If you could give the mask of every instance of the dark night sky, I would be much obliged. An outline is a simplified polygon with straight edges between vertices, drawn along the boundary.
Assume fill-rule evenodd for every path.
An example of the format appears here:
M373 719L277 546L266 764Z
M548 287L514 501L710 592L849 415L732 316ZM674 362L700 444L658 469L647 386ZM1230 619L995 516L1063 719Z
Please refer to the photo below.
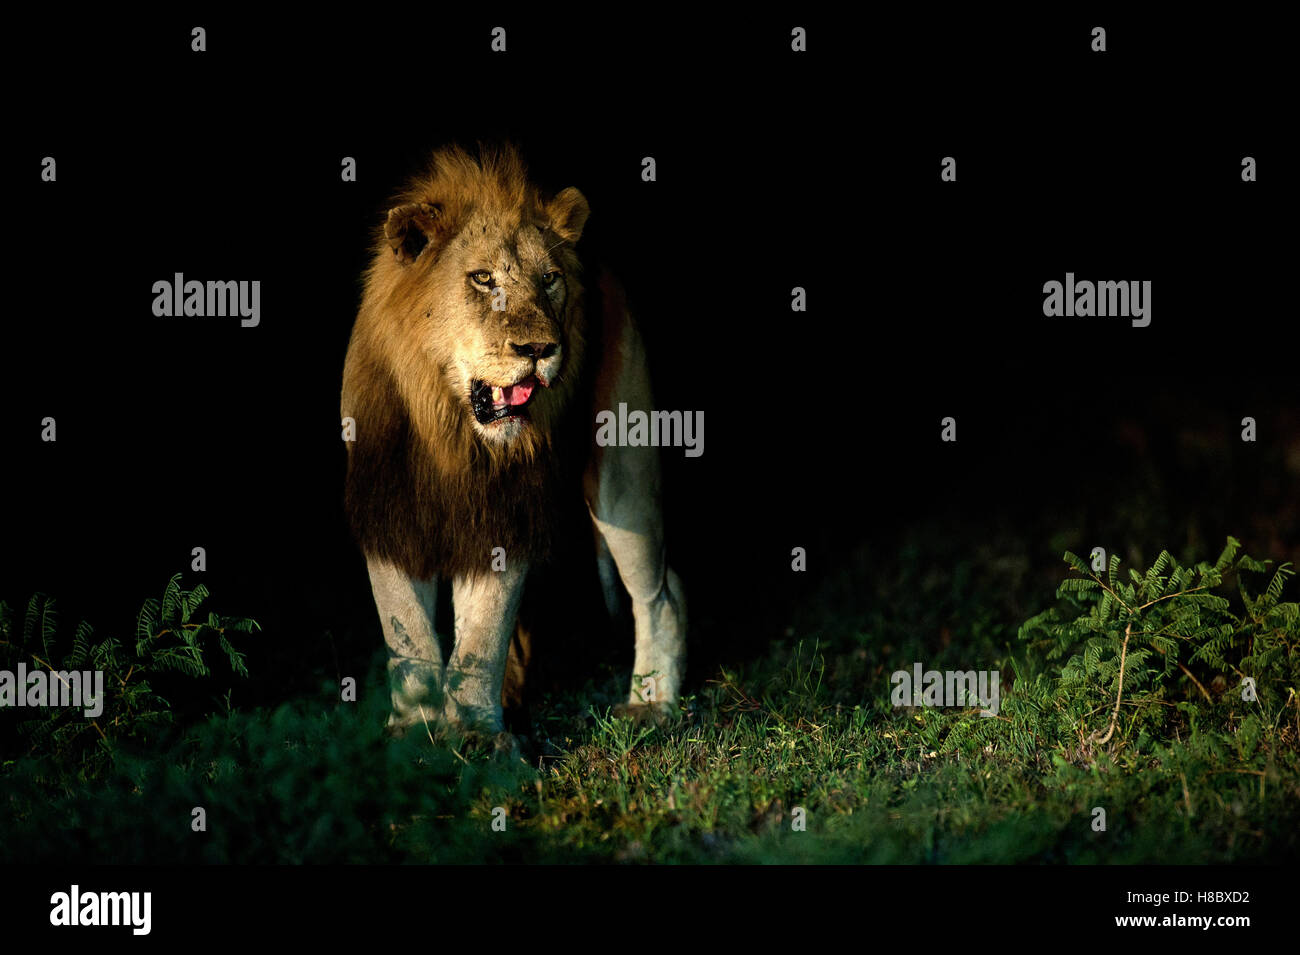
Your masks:
M665 451L670 551L699 617L774 627L768 608L797 604L816 584L788 573L790 547L803 544L823 568L865 541L883 542L923 519L1019 522L1120 496L1135 427L1178 508L1204 510L1211 534L1241 533L1261 505L1258 487L1296 491L1297 475L1261 475L1300 429L1282 227L1294 223L1273 60L1239 51L1233 29L1112 27L1110 53L1091 55L1083 21L887 23L809 19L810 53L791 55L786 15L601 25L585 31L507 19L509 53L489 53L490 17L442 25L408 16L400 32L324 19L289 25L207 17L209 53L190 53L188 20L67 32L48 22L24 35L51 48L51 76L26 78L8 124L17 305L0 331L0 393L6 413L0 596L15 604L41 588L105 629L127 629L137 607L206 545L214 609L262 619L266 641L332 673L331 652L364 659L381 649L362 565L342 526L338 397L342 363L373 228L406 176L440 143L509 137L520 143L542 185L581 187L593 209L583 249L621 274L649 341L660 407L705 410L704 457ZM1142 330L1115 319L1045 319L1041 285L1070 271L1080 278L1153 281L1153 324ZM192 278L262 280L262 326L243 330L235 319L155 319L150 285L177 272ZM1177 434L1208 430L1224 439L1223 467L1204 475L1178 473ZM1240 447L1237 422L1248 413L1260 420L1260 445ZM940 418L958 418L959 444L938 443ZM1261 182L1240 183L1241 155L1258 158ZM39 443L39 419L57 417L58 445ZM958 183L939 182L939 159L958 157ZM42 156L58 158L58 183L38 181ZM792 286L808 288L809 312L790 313ZM341 157L357 158L359 182L340 182ZM656 157L658 182L639 180L644 155ZM260 674L287 679L277 653Z

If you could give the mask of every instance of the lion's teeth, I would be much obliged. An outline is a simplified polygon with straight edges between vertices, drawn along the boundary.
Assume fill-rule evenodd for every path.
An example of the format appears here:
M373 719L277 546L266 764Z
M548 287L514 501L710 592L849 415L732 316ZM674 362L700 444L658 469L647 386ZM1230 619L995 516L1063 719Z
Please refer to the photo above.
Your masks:
M505 404L504 388L495 386L492 389L492 399L494 404Z

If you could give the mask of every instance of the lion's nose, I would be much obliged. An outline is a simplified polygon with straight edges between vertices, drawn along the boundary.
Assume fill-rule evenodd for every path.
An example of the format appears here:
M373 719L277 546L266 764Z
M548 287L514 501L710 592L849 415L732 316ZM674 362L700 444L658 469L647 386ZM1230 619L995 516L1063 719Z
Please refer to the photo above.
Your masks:
M521 356L541 360L551 356L558 350L558 343L529 342L525 344L511 343L511 347Z

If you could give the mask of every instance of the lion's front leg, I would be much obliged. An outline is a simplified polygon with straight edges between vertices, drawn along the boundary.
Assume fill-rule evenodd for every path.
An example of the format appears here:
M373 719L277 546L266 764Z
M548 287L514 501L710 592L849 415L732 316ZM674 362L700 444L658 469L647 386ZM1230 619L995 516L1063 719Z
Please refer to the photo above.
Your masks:
M455 643L444 677L444 717L462 727L497 734L504 729L501 699L509 646L515 626L527 570L525 563L507 560L505 569L460 576L454 578L452 595L455 620Z
M425 581L412 578L395 566L377 557L367 556L367 564L373 592L388 653L388 669L392 707L388 723L391 731L399 734L412 725L437 718L442 705L438 697L443 677L442 657L434 627L436 600L436 579Z

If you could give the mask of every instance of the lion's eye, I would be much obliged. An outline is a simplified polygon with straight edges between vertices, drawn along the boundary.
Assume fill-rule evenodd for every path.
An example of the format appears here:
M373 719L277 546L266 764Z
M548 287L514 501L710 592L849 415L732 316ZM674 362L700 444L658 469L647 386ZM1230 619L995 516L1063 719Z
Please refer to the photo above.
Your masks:
M558 270L554 270L543 273L542 278L543 284L547 287L553 286L558 280L561 274Z
M469 273L471 280L477 284L485 286L490 285L492 278L492 273L488 270L478 270Z

